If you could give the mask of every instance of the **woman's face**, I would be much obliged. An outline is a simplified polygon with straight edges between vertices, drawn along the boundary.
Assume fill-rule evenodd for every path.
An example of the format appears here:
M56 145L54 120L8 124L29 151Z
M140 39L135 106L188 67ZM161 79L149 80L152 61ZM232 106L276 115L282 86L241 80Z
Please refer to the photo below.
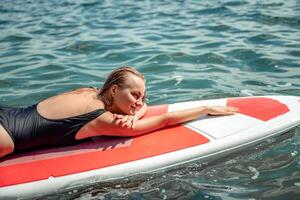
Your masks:
M141 78L137 76L129 73L125 83L122 87L116 85L112 88L113 104L112 106L116 112L129 115L134 115L143 105L143 100L145 93L145 81Z

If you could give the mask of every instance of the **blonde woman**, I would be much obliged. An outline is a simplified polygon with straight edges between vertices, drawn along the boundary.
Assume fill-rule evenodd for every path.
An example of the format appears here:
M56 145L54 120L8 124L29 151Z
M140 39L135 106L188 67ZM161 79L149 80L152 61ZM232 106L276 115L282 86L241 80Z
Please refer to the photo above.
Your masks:
M0 158L15 151L20 151L44 145L55 145L70 144L94 136L134 136L144 134L158 129L192 120L206 114L215 115L231 115L237 112L236 108L217 106L206 106L168 113L143 119L142 117L147 110L147 106L144 101L146 92L145 79L143 75L133 68L129 67L122 67L113 71L108 77L101 89L86 88L82 88L67 92L51 97L31 106L24 108L13 108L0 106Z

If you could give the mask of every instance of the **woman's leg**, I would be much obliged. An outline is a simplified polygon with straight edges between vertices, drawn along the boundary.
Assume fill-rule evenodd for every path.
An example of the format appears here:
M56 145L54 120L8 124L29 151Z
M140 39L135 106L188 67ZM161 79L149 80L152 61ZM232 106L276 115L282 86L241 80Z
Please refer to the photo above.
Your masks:
M14 145L13 141L5 129L0 125L0 158L3 157L8 154L12 153L14 150Z

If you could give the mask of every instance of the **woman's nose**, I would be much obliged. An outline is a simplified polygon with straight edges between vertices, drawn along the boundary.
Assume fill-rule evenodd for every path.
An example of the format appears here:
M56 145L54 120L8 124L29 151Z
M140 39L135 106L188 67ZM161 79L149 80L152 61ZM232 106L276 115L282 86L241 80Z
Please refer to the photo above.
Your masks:
M137 107L138 106L142 106L143 104L143 103L142 99L138 99L136 102Z

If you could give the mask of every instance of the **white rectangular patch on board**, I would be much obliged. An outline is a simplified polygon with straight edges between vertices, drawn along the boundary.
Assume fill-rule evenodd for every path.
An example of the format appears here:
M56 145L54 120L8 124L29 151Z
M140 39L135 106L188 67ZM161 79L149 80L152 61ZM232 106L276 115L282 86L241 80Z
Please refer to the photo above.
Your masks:
M212 116L208 116L200 118L197 120L187 123L186 124L187 127L191 127L195 130L197 130L201 133L205 133L216 139L219 139L236 133L237 132L238 132L261 124L265 122L245 115L239 114L234 114L236 115L224 116L217 116L219 117Z

